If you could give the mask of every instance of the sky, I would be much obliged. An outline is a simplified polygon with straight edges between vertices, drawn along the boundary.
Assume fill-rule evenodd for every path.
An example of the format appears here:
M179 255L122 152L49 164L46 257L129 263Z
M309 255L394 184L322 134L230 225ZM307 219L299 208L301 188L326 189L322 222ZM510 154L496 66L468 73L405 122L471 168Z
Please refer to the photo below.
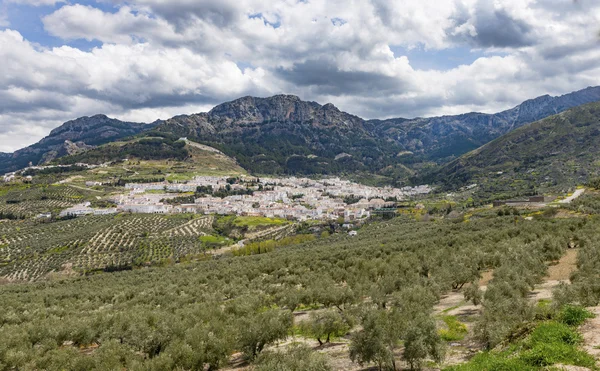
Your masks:
M34 143L67 120L100 113L127 121L150 122L176 115L208 111L217 104L248 95L265 97L277 94L291 94L323 104L331 102L344 111L366 118L433 116L478 111L492 113L515 106L525 100L546 94L558 95L600 84L600 0L151 0L0 0L0 152L10 152Z

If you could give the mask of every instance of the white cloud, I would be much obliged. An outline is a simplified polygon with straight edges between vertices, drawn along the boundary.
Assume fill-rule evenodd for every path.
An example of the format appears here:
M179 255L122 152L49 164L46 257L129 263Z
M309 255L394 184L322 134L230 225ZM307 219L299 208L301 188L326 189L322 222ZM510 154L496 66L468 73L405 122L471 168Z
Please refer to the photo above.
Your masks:
M190 107L201 108L210 106L234 96L253 94L267 95L271 92L262 80L263 72L260 68L241 70L234 62L221 58L208 58L185 49L157 49L146 43L130 45L105 45L87 52L65 46L59 48L38 50L15 30L0 31L0 58L3 62L3 71L0 75L0 134L12 133L25 125L28 117L33 121L31 127L47 129L43 132L38 130L17 136L17 140L5 145L0 151L34 142L60 123L79 116L100 113L152 121L160 117L164 119L164 112L189 111ZM157 117L152 118L149 113L157 113Z
M47 33L68 40L81 39L102 41L103 45L86 52L67 46L51 49L37 48L15 31L0 32L0 58L3 62L3 71L0 75L0 134L16 130L30 121L35 129L27 141L18 135L20 145L33 142L52 126L84 114L104 113L124 119L149 121L177 114L204 110L219 102L250 94L264 96L277 93L293 93L307 99L334 103L344 110L366 117L381 117L450 114L473 110L492 112L515 105L523 100L547 93L560 94L600 83L598 36L600 20L600 4L591 0L581 0L575 3L558 0L427 0L396 2L381 0L219 0L112 0L117 7L113 13L71 2L42 18ZM438 52L436 58L445 58L445 49L471 47L483 56L472 63L447 70L419 70L410 58L391 51L415 48Z

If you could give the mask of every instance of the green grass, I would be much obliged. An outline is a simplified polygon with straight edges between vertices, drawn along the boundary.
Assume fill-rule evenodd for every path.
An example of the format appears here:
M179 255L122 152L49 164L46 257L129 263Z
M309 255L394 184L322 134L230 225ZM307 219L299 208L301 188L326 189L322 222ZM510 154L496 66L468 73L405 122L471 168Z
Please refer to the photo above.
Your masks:
M455 316L444 316L443 320L447 327L447 329L440 329L439 334L442 339L446 341L458 341L464 339L468 331L466 325L458 320Z
M286 219L274 218L251 216L240 216L235 218L234 223L235 225L240 227L247 226L250 228L254 227L268 225L266 226L273 225L284 225L289 223Z
M579 326L583 324L586 319L590 318L594 318L594 314L582 307L573 305L566 305L561 311L558 316L558 318L561 322L566 324L570 326Z
M167 177L166 175L166 180L171 181L184 181L191 180L196 176L200 174L193 172L184 172L182 173L170 173Z
M504 371L539 370L558 364L581 366L596 370L595 358L579 348L582 338L575 328L559 321L555 320L540 323L528 337L501 351L491 351L478 354L467 363L446 368L447 371L471 371L500 370Z
M444 314L456 309L462 306L465 302L464 301L459 304L445 309L440 313L444 313Z
M206 236L201 236L200 235L199 240L202 244L208 248L217 248L227 246L231 244L232 242L230 239L222 236L218 236L208 235Z

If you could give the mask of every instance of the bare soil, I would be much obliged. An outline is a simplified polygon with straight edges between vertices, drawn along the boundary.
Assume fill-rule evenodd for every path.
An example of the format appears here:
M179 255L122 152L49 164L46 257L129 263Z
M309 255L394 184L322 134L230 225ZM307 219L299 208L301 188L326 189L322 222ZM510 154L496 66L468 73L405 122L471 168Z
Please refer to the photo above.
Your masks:
M600 306L587 308L597 316L595 318L589 319L581 326L580 331L583 337L583 346L584 350L596 358L597 360L600 359Z
M578 249L568 249L561 259L555 265L551 265L548 269L548 280L559 281L565 281L569 280L570 276L577 268L576 264L577 258Z

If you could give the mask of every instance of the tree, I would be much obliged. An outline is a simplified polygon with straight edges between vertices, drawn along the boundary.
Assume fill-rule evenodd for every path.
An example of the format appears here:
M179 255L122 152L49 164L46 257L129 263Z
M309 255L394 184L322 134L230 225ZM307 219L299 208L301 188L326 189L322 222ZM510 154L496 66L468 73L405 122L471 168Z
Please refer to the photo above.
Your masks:
M321 312L312 312L310 315L310 319L302 324L302 327L305 332L316 339L320 345L330 342L331 336L340 336L346 333L350 328L348 319L343 317L337 310L328 310Z
M369 310L363 317L361 322L363 329L353 334L350 345L350 358L354 361L362 365L372 362L377 364L379 370L386 368L392 368L396 370L394 355L393 351L399 339L395 333L393 324L389 317L389 312L384 310Z
M481 304L483 297L483 293L481 290L477 281L474 281L465 289L463 293L465 300L472 302L472 304L476 306Z
M404 348L403 357L410 365L412 369L420 369L423 361L428 357L432 357L437 363L443 360L445 352L444 346L438 334L434 320L430 317L425 315L421 315L409 322L409 325L402 337L404 341Z
M240 331L238 341L240 348L248 358L253 359L269 344L286 338L293 322L291 312L287 311L283 311L276 309L269 309L241 319L239 326Z

